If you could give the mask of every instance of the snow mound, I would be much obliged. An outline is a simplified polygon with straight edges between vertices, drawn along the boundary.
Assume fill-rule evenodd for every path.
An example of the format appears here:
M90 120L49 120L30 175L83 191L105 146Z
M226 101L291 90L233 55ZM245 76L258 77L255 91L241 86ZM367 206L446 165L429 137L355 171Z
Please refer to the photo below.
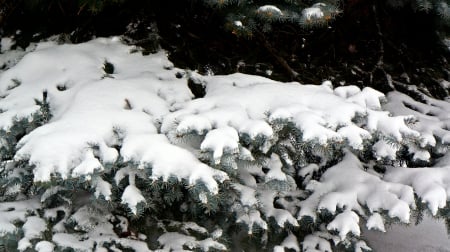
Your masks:
M323 175L320 181L311 180L306 188L312 191L311 195L301 203L302 208L299 212L298 219L307 216L316 218L317 214L317 210L325 210L334 214L338 210L352 210L357 213L364 214L363 206L367 206L371 212L377 212L387 210L390 217L398 217L402 222L409 223L411 207L415 205L413 189L406 185L384 181L378 175L365 171L358 158L348 151L341 162L327 170Z
M227 76L216 76L202 77L202 82L206 84L206 96L201 99L196 99L186 103L183 108L165 116L161 128L162 132L168 135L173 139L190 134L204 134L211 131L211 129L225 131L221 128L232 127L238 131L239 136L248 138L253 141L260 139L267 141L262 151L274 139L273 125L279 122L291 122L302 131L302 137L304 141L314 141L324 145L330 142L347 141L353 149L361 149L364 142L376 133L392 138L399 142L406 137L417 137L420 133L409 128L405 123L407 116L391 117L387 111L381 111L380 99L384 97L381 93L370 88L360 89L356 87L342 87L334 91L328 85L301 85L297 83L281 83L260 77L246 75L238 73ZM235 149L235 141L227 140L228 145L217 144L213 146L209 137L203 141L215 155L216 163L221 156L223 149ZM367 118L367 128L353 122L356 117ZM386 152L379 152L381 157L385 157ZM218 137L214 138L219 141Z
M217 183L213 176L225 179L226 175L201 164L192 154L168 142L164 135L158 134L157 120L191 98L191 94L186 85L186 81L177 79L175 75L178 70L166 67L169 62L163 52L145 57L138 53L132 53L135 48L123 45L118 38L98 39L86 43L74 45L58 45L49 42L38 45L34 51L26 55L17 65L0 75L0 94L5 97L1 100L0 108L3 112L0 117L0 127L8 131L15 118L27 118L40 110L35 101L40 99L45 91L47 95L53 117L48 123L34 130L20 140L15 160L27 160L34 168L34 181L48 181L56 174L64 179L82 177L89 181L94 173L102 172L107 164L115 163L120 155L134 162L153 166L152 176L166 178L172 176L194 183L201 180L213 192L217 192ZM113 73L106 73L106 64L112 65ZM193 170L198 168L205 172L193 174Z
M154 191L174 185L185 187L190 201L214 212L223 190L231 195L230 214L251 233L255 231L266 233L275 228L298 228L311 219L321 221L323 214L330 216L326 223L304 238L303 251L331 251L331 244L352 242L357 251L367 249L367 245L358 239L361 221L370 229L385 230L383 218L397 219L405 223L410 222L411 210L416 207L415 192L435 215L450 199L450 155L443 157L435 168L412 168L389 167L384 175L373 167L375 163L384 165L386 160L397 160L405 149L415 160L429 162L433 154L444 154L450 139L449 103L425 97L426 105L397 92L390 93L387 97L372 88L344 87L333 89L330 80L318 85L279 82L260 77L237 73L225 76L200 76L190 73L205 89L205 97L195 99L188 87L184 71L174 68L163 52L146 56L141 55L136 48L123 45L118 38L102 38L78 45L57 45L53 42L39 43L16 64L0 74L0 133L6 135L20 128L24 131L17 145L13 142L14 157L4 162L0 172L12 181L5 184L5 197L20 196L22 177L29 174L39 191L36 202L0 203L0 234L17 232L16 221L23 222L24 237L19 242L19 250L35 249L43 252L63 247L90 251L98 244L108 244L113 241L120 246L140 251L149 251L143 235L133 234L130 239L118 238L117 230L128 225L125 217L112 215L101 203L98 212L93 212L87 203L74 204L64 194L64 181L75 181L99 200L126 205L131 215L138 216L158 200L153 198ZM158 238L159 248L164 250L201 249L227 250L217 238L222 235L221 229L209 237L205 228L193 223L166 231ZM300 252L299 241L290 232L275 250L291 249ZM38 212L56 195L74 209L62 207ZM44 104L49 106L48 117L34 128L25 127L45 112ZM321 18L323 5L308 8L310 18ZM43 225L58 215L58 211L63 211L66 216L52 227ZM47 230L53 232L52 241L36 243ZM0 151L11 147L7 138L0 140ZM203 238L191 235L190 231L202 234ZM67 229L67 223L73 223L72 231ZM2 41L7 49L8 40Z
M436 215L439 209L445 207L450 200L450 166L446 166L442 167L418 168L410 168L394 167L388 170L385 176L385 180L392 182L411 186L418 195L422 202L427 204L433 215Z

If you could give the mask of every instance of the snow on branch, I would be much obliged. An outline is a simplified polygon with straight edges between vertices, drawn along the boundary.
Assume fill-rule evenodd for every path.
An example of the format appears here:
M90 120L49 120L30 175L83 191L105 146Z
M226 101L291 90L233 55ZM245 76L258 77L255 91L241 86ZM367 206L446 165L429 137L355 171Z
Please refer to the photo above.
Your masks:
M411 187L398 183L386 182L374 173L369 172L364 170L362 165L355 155L347 151L345 157L341 162L327 170L322 176L320 181L311 180L306 188L312 191L311 195L301 203L301 209L298 216L299 219L305 216L316 218L319 210L327 210L333 214L340 210L352 210L362 215L366 215L363 206L367 207L371 213L377 212L388 211L388 215L393 218L398 217L402 222L409 223L411 208L415 206L414 193Z
M385 95L373 89L353 86L334 88L328 80L320 85L306 85L295 82L285 83L240 73L224 76L195 76L204 86L204 95L196 97L192 94L185 79L177 78L183 70L174 68L163 52L145 56L134 52L136 48L123 45L118 38L102 38L75 45L57 45L52 42L40 43L16 65L0 74L0 135L0 153L6 153L0 167L0 200L22 200L15 207L10 203L0 203L0 234L19 232L15 221L23 223L23 235L19 245L21 249L60 248L92 249L97 244L148 251L146 238L126 229L130 224L125 217L112 214L108 207L129 210L125 215L155 223L162 232L154 241L162 249L228 249L217 236L199 225L191 225L200 236L193 235L185 225L167 226L172 220L159 221L158 217L170 210L173 216L183 215L183 219L201 216L209 226L216 212L243 226L248 235L257 234L264 238L270 233L280 233L278 250L285 248L300 251L299 240L289 232L311 224L309 234L303 238L303 251L330 250L332 246L351 242L355 248L366 249L367 245L358 239L362 223L370 229L385 230L384 221L389 218L408 223L416 202L415 193L435 215L450 199L450 175L445 156L435 168L405 168L385 166L386 159L408 165L417 162L431 162L433 157L445 154L450 140L448 114L450 110L448 103L425 97L426 105L397 92ZM306 9L309 19L326 16L327 6L319 5ZM50 230L54 234L48 243L36 243ZM137 242L119 237L118 233L125 233ZM57 218L58 222L47 227L42 224ZM42 200L24 202L27 197ZM271 5L263 11L276 11ZM384 165L385 173L376 166Z

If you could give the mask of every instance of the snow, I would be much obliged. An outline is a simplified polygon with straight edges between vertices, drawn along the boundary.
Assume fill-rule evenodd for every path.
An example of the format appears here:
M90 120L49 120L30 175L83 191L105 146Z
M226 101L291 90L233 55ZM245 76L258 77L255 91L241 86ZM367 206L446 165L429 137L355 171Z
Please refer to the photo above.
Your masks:
M328 238L325 234L325 237L321 237L324 236L319 232L315 232L317 233L311 234L306 236L303 242L303 250L306 252L332 252L331 245L329 241L328 240L329 236Z
M239 143L239 139L238 132L234 128L230 127L222 127L224 128L215 129L210 131L206 134L205 138L201 144L200 149L203 151L212 151L214 160L215 160L215 164L219 164L223 154L225 153L229 153L233 154L238 152Z
M208 251L211 249L215 249L221 251L226 250L226 247L222 244L209 238L202 240L198 241L195 237L182 234L174 232L167 232L158 238L158 242L162 245L162 251L189 251L196 248L200 249L202 251ZM185 246L190 249L190 250L185 250L183 247Z
M316 217L316 209L324 209L334 214L338 208L352 210L359 213L363 213L362 205L366 205L370 211L387 210L390 217L398 217L402 222L409 223L410 211L410 206L414 205L414 194L411 187L401 184L393 183L381 180L380 177L365 171L355 156L348 151L342 162L328 169L322 176L321 181L311 180L306 188L313 191L312 195L301 203L302 208L299 212L298 218L305 216Z
M29 239L32 239L40 237L43 232L47 229L47 226L46 221L36 216L32 216L27 218L27 220L22 227L24 231L24 236Z
M435 146L437 142L446 143L450 143L450 131L447 130L450 123L450 117L448 116L450 112L450 104L444 101L440 101L424 95L422 98L425 99L426 104L414 100L410 97L398 92L392 92L387 95L388 102L382 107L388 110L394 115L404 116L409 115L414 116L417 120L413 128L421 134L421 146Z
M450 200L450 166L445 166L443 167L421 168L406 168L396 167L388 170L385 176L385 180L397 183L408 185L414 188L414 190L422 200L422 202L427 203L433 215L436 215L438 210L446 206L446 202Z
M274 199L277 193L271 190L265 190L259 192L260 196L259 198L261 202L262 207L262 211L266 216L274 218L278 226L283 227L287 224L289 224L293 226L299 226L299 225L296 219L292 216L290 212L284 209L279 209L274 207L273 205Z
M46 241L39 241L35 246L36 251L41 252L53 252L55 248L55 245L53 243Z
M217 181L221 182L228 178L225 173L214 169L200 162L193 154L186 150L170 143L166 136L158 134L140 135L128 135L123 141L121 153L125 161L129 161L138 162L143 169L147 165L151 165L152 169L151 179L155 179L162 178L165 182L171 177L187 179L189 184L192 185L200 181L204 182L208 189L213 193L218 193L218 187Z
M253 232L254 226L255 225L263 229L263 230L267 230L268 226L267 222L263 220L261 215L259 211L255 210L251 210L247 212L240 215L237 219L236 223L242 223L246 225L248 229L248 233L250 236Z
M384 225L384 222L382 216L378 213L373 213L369 218L367 221L366 226L369 230L373 230L371 229L382 231L382 232L386 232Z
M7 51L11 50L11 48L14 44L14 43L13 39L8 37L3 37L5 38L1 38L0 43L0 52L3 53Z
M243 25L241 21L237 20L235 22L234 20L234 25L238 27L242 27Z
M339 231L339 235L342 241L343 240L344 240L347 234L350 233L355 234L353 235L360 236L359 218L357 214L355 212L351 211L345 211L345 212L338 214L334 219L334 220L327 225L327 229L330 230L335 230Z
M0 107L5 111L0 118L0 127L6 129L11 126L13 118L28 117L40 108L34 104L34 99L42 99L42 91L47 90L53 118L49 123L33 131L22 139L15 159L26 160L35 167L34 174L34 181L48 181L52 175L57 175L66 178L85 177L88 181L93 173L102 171L106 164L115 162L120 154L130 161L153 165L152 177L162 177L166 179L171 176L188 180L192 184L201 179L212 192L217 192L217 183L215 177L220 181L227 178L225 174L201 164L192 154L169 143L165 136L158 134L156 120L192 97L184 81L175 77L177 69L163 70L168 61L163 52L145 58L138 53L130 53L132 47L123 45L116 37L111 39L98 39L78 45L57 45L53 43L40 44L34 51L29 53L13 68L0 75L0 93L7 96L2 100ZM106 59L114 65L115 72L106 78L101 65ZM107 198L109 194L107 184L97 182L98 195L102 194ZM114 132L122 132L123 148L118 151L112 146L122 141ZM11 80L18 78L20 85L8 91ZM56 88L62 85L66 87L63 92ZM192 172L198 168L203 172ZM132 202L126 196L126 202ZM126 103L132 107L127 108Z
M379 159L385 158L389 160L395 160L397 155L397 151L399 150L399 146L396 145L391 143L391 144L384 140L379 140L373 145L373 149L375 156Z
M95 192L94 194L97 199L98 197L99 199L100 195L104 197L105 200L110 200L112 192L111 190L112 188L111 184L110 184L99 177L97 177L94 182L93 184L95 185Z
M297 238L294 234L290 233L279 246L275 246L274 251L278 252L284 252L286 248L294 251L299 252L301 251L299 245Z
M405 146L415 160L429 161L435 153L446 154L446 144L450 143L450 104L424 96L424 104L396 91L385 95L373 89L351 86L334 88L330 80L318 85L304 85L296 82L282 83L262 77L240 74L217 76L192 75L206 88L206 97L195 99L187 86L186 78L176 78L175 73L186 71L174 68L163 51L147 56L130 52L137 48L122 44L119 38L101 38L77 45L58 45L53 42L40 43L23 51L17 50L20 61L8 65L6 70L0 73L0 117L0 128L10 131L14 120L30 117L41 110L34 100L42 100L45 91L53 117L43 125L27 133L19 142L13 162L25 162L36 183L65 179L79 179L89 185L95 197L111 200L114 189L127 179L119 199L136 215L138 203L146 204L147 200L135 182L137 175L140 179L167 181L173 179L184 182L189 188L201 184L207 189L198 193L198 201L207 205L211 195L218 195L221 183L228 180L239 196L230 210L236 213L236 221L247 227L250 235L257 227L268 233L270 218L281 228L299 226L303 217L316 219L321 211L332 213L331 222L323 224L323 229L305 237L302 246L303 251L331 251L330 241L343 242L351 235L360 236L360 226L385 232L385 218L397 219L409 224L412 210L416 207L415 193L435 216L450 200L450 155L446 155L433 167L413 168L388 166L384 175L358 159L357 153L367 147L379 162L398 159L398 150ZM111 223L112 216L92 213L85 205L72 210L62 208L48 209L41 217L38 210L49 197L58 193L62 186L55 185L28 202L0 202L0 234L17 232L16 220L24 222L24 235L17 249L45 251L68 247L81 250L92 250L95 244L102 244L115 240L125 247L147 252L146 235L136 234L134 240L118 238ZM277 152L280 127L293 127L300 132L298 141L325 149L333 145L341 146L344 156L330 167L322 167L328 160L298 165L289 155ZM161 250L183 250L185 245L190 248L227 250L225 246L216 240L221 234L201 240L188 234L190 229L206 235L207 230L194 223L182 227L184 233L168 232L158 238ZM34 243L47 229L47 221L56 217L59 209L68 215L52 228L52 241ZM287 248L300 252L299 241L292 233L275 250ZM125 164L116 171L113 183L101 176L118 160ZM323 18L322 5L304 9L307 19ZM73 220L85 235L68 234L63 222ZM10 41L2 39L2 60L8 57ZM14 195L22 189L19 184L6 187L6 195ZM114 73L106 74L102 68L105 61L114 64ZM356 251L367 248L363 241L355 244ZM264 11L277 11L274 6L263 6ZM291 142L282 140L287 147L297 151ZM302 179L303 185L296 185L297 178ZM120 222L124 231L128 224ZM331 235L328 231L336 231L337 235Z
M282 171L283 164L282 164L280 159L278 155L272 154L268 164L267 165L268 168L270 169L266 175L266 182L272 180L276 180L283 181L287 180L286 174Z
M279 15L283 15L283 12L277 7L273 5L266 5L259 7L257 10L257 12L265 12L274 13Z
M24 232L24 237L19 241L18 248L19 251L23 251L27 249L32 247L30 240L38 238L40 238L43 232L47 229L47 225L46 221L36 216L30 216L24 224L22 228Z
M258 201L256 197L256 190L250 187L242 185L242 184L235 183L231 186L240 193L240 200L243 206L250 206L257 205L258 203Z
M137 204L142 202L145 203L146 201L144 197L142 195L140 191L136 186L132 185L128 185L125 189L123 193L121 198L122 202L123 203L129 206L132 212L132 213L136 214L137 212L137 207L136 209Z
M304 16L305 17L307 21L310 21L312 19L318 19L323 18L324 14L321 8L320 9L321 5L319 4L314 4L312 7L306 8L302 10L302 16Z
M20 202L1 202L0 207L0 235L3 235L7 233L15 233L17 230L16 226L14 225L15 221L19 220L25 222L27 216L29 212L34 212L39 206L39 200L33 199L29 200Z

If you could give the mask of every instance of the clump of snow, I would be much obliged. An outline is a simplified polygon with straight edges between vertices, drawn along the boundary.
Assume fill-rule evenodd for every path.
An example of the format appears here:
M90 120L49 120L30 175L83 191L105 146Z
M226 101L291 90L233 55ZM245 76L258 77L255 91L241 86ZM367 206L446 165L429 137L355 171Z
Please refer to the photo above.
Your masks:
M244 26L243 25L241 21L237 20L233 22L235 26L240 27Z
M330 238L331 238L329 234L321 232L316 232L314 233L306 236L302 244L303 251L308 252L330 252L332 251L330 241L329 243Z
M20 47L12 51L12 47L15 43L13 39L6 37L2 37L0 43L0 73L1 73L12 67L19 62L22 57L28 52L34 49L34 45L33 43L25 50L21 48Z
M445 101L440 101L424 95L422 97L425 101L425 103L419 102L406 95L399 92L390 92L387 96L388 101L383 107L394 115L405 116L412 115L418 120L414 124L414 129L421 133L421 146L435 146L437 142L446 143L450 143L450 131L447 129L450 124L450 119L448 115L450 112L450 104Z
M24 236L29 239L32 239L40 237L42 233L47 229L45 220L42 219L36 216L30 216L24 224L22 228L23 228L24 232Z
M146 201L144 197L142 195L140 191L136 186L132 185L128 185L125 189L123 193L121 198L123 203L125 204L131 209L132 213L136 214L137 212L137 207L136 209L137 204L141 202L145 203Z
M249 211L244 213L240 213L236 221L236 223L242 223L246 225L248 229L248 233L250 236L253 232L254 225L264 230L268 230L268 225L266 221L264 221L259 211L255 210L251 210Z
M22 228L24 232L24 237L19 241L18 246L18 250L23 251L27 249L32 247L32 245L30 241L32 239L40 238L41 237L43 232L47 229L47 225L46 221L36 216L30 216L24 224Z
M133 134L126 137L123 142L121 153L125 161L138 162L142 169L147 165L151 165L152 169L151 179L157 179L161 178L165 181L172 177L180 179L185 178L192 186L198 182L203 182L212 193L218 193L218 187L217 181L222 182L229 177L224 172L214 169L202 163L191 153L187 150L172 144L168 140L166 136L160 134L136 135Z
M215 164L219 164L223 154L226 153L237 153L239 145L238 146L239 139L238 132L234 128L230 127L222 127L224 128L215 129L210 131L206 134L205 138L201 144L200 149L203 151L212 151L214 160L215 160Z
M306 8L302 10L302 16L308 21L310 21L316 19L320 19L324 17L324 13L322 9L322 8L326 6L324 3L317 3L310 7Z
M274 251L279 252L284 252L286 248L294 251L299 252L301 251L299 245L297 238L294 234L290 233L280 245L274 247Z
M0 41L0 53L3 53L7 51L11 50L11 48L15 43L12 38L6 37L2 37Z
M17 202L0 202L0 236L9 233L16 233L17 229L14 223L19 220L25 222L26 220L26 216L31 212L33 212L40 207L39 201L35 199L25 201Z
M411 187L398 183L393 183L382 180L379 176L365 171L360 162L354 154L347 152L344 158L341 162L327 170L322 176L320 181L311 180L306 187L314 193L301 203L301 208L298 219L304 216L316 217L316 211L322 209L335 213L338 208L352 210L358 213L363 213L362 205L368 206L370 211L374 212L382 210L387 210L390 217L398 217L402 222L409 223L410 211L410 206L415 205L414 198L414 193Z
M390 160L395 160L397 155L397 151L399 150L399 146L388 142L384 140L378 140L373 146L373 151L377 159L382 159L382 158Z
M55 232L52 237L52 241L56 246L57 248L62 250L68 248L73 249L76 251L93 251L95 247L102 247L106 243L110 243L113 241L125 248L129 248L135 251L150 251L146 243L137 237L133 239L127 238L119 238L115 232L112 222L118 222L114 217L109 214L105 215L100 211L94 211L88 206L83 206L74 213L70 218L71 223L75 223L74 229L82 232L77 233L70 233L65 229Z
M275 198L277 193L271 190L265 190L259 192L260 196L259 198L261 202L262 208L262 212L263 212L265 216L272 217L274 218L278 226L282 227L288 224L292 225L293 226L299 226L298 222L292 215L288 210L275 208L273 204Z
M361 149L363 142L370 138L370 135L376 132L389 136L393 136L398 141L402 141L404 136L418 136L419 133L407 127L405 123L405 116L391 117L388 112L380 111L380 101L383 97L380 92L367 88L361 91L356 88L346 97L341 97L335 94L329 86L300 85L296 83L281 83L263 78L241 74L235 74L227 76L204 76L201 81L205 83L207 92L205 98L197 99L185 104L183 108L165 116L161 128L162 132L171 136L173 131L184 133L191 131L204 133L205 131L227 127L232 127L238 130L239 136L249 136L253 141L259 137L270 145L273 138L273 130L269 125L281 121L293 122L302 132L302 138L306 141L317 141L323 145L331 141L347 140L353 149ZM351 120L359 114L367 117L367 128L363 128L357 125ZM267 150L266 144L260 147ZM339 92L344 92L342 87Z
M373 213L369 218L367 221L366 226L369 230L375 229L383 232L386 232L384 225L384 222L382 216L378 213Z
M163 135L158 134L157 120L174 108L192 98L185 81L175 77L177 69L163 69L168 61L163 52L146 57L138 53L131 53L132 47L123 45L117 38L108 39L104 38L77 45L57 45L52 42L41 44L33 51L27 54L16 66L0 75L0 94L6 96L2 101L0 107L4 112L0 117L0 127L4 129L11 127L12 119L27 117L40 109L35 103L35 99L42 99L42 92L47 91L53 117L49 123L35 130L21 139L15 160L28 160L29 164L34 166L34 181L48 181L53 174L65 178L85 177L89 181L91 174L104 170L104 165L115 162L120 154L132 162L153 164L153 177L175 177L189 180L191 184L201 179L211 191L217 191L217 184L214 176L225 179L226 175L203 165L190 153L170 144ZM103 69L105 59L114 65L115 72L106 77ZM107 198L109 193L106 184L97 182L98 195L102 194ZM9 90L12 79L17 79L21 84ZM113 146L122 144L123 148L118 151ZM197 166L203 172L190 172ZM118 136L115 132L122 132L123 136Z
M327 229L332 230L338 230L341 240L344 240L347 234L350 233L355 234L353 235L359 236L360 234L359 222L359 218L357 214L355 212L351 211L346 211L344 212L339 214L327 225Z
M286 174L282 171L283 164L282 164L280 159L278 155L272 154L268 164L267 163L267 167L270 169L267 173L266 176L266 181L275 180L283 181L287 180Z
M210 238L203 240L197 240L194 236L190 236L174 232L167 232L158 238L158 242L161 244L161 248L165 251L185 251L183 247L185 246L191 250L195 248L199 249L202 251L208 251L211 249L222 251L226 250L226 247L222 244Z
M436 215L438 210L446 206L446 202L450 201L450 166L445 166L443 167L421 168L408 168L396 167L388 170L385 176L385 180L392 182L411 186L425 204L426 202L433 215Z
M39 241L35 246L36 251L41 252L53 252L55 248L55 245L53 243L46 241Z
M277 7L273 5L266 5L259 7L256 12L269 13L280 15L283 15L283 12Z
M302 11L302 15L306 17L306 20L317 19L323 18L324 14L320 8L316 7L309 7L311 8L306 8Z

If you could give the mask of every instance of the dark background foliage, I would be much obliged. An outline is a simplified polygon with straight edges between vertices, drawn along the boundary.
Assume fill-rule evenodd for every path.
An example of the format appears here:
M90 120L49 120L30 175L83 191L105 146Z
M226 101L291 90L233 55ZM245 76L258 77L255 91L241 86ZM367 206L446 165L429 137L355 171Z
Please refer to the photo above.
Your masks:
M397 89L413 94L409 87L413 83L423 92L439 98L447 97L448 91L439 83L450 79L449 52L442 39L448 34L448 28L431 13L415 9L412 4L394 8L385 1L363 0L345 0L340 2L341 13L329 24L316 27L303 27L297 24L282 22L271 23L272 28L269 32L258 31L249 36L236 35L226 27L227 8L213 8L198 0L183 1L169 0L116 0L112 1L100 0L0 0L0 26L2 36L14 35L18 46L25 47L29 43L58 33L63 41L76 43L85 41L94 37L116 35L126 35L128 42L144 47L148 53L153 52L160 46L168 51L171 60L179 67L197 70L201 73L225 74L239 72L261 75L280 80L319 84L323 79L332 79L334 85L347 85L370 86L382 91ZM302 1L309 4L314 1Z

